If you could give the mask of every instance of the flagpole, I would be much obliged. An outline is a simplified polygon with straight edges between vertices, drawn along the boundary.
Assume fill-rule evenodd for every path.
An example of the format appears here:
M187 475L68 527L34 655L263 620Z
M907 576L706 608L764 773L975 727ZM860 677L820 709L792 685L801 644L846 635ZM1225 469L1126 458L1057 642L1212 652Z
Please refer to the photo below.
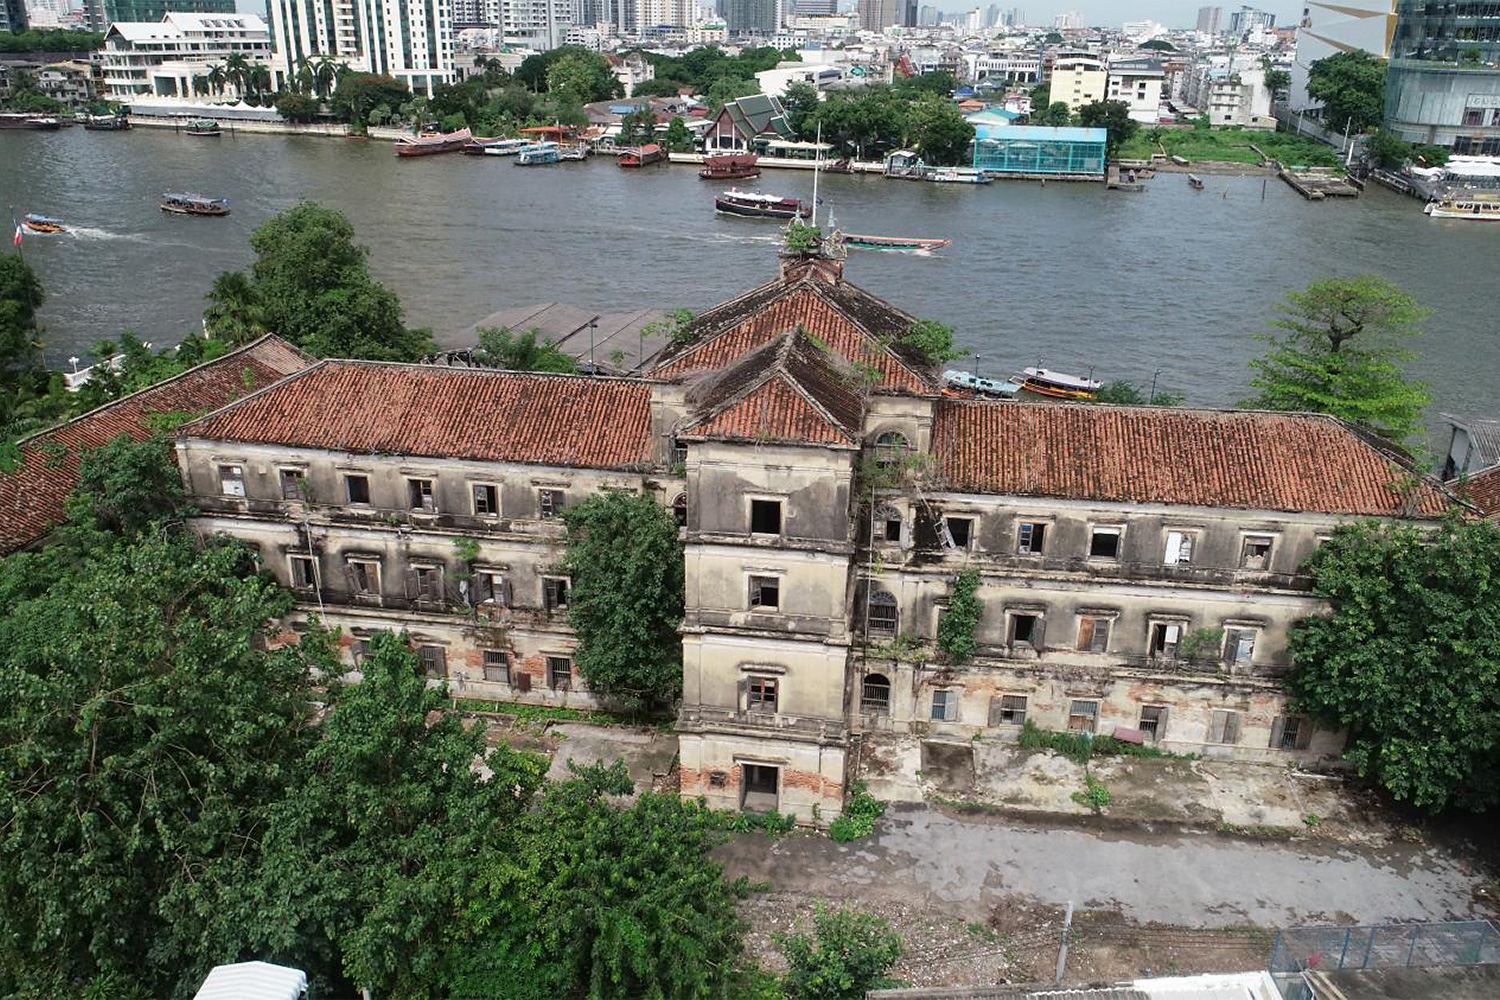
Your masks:
M821 122L817 126L816 137L813 196L811 224L816 229L818 203L818 191L821 160Z

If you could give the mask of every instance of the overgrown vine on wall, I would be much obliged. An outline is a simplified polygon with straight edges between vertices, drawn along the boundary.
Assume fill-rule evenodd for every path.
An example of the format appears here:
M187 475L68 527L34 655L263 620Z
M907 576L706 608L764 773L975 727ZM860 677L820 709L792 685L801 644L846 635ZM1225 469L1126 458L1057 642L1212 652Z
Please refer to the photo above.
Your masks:
M977 644L975 634L982 612L982 603L977 595L981 575L977 569L965 569L957 574L948 606L941 616L937 639L937 645L947 663L955 665L970 661Z

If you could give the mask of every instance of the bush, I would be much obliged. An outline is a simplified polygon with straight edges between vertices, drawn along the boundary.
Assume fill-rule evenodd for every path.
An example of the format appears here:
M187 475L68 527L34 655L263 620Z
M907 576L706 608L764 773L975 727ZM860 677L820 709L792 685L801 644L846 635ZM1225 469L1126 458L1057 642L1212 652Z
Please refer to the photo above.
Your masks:
M851 795L845 811L830 824L829 835L835 842L849 842L872 834L875 821L885 812L885 804L869 794L864 781L856 781L851 788Z
M1101 815L1104 807L1108 806L1113 796L1105 785L1091 774L1085 773L1085 791L1073 792L1071 799L1081 805L1086 805L1097 815Z
M859 1000L870 990L895 985L886 973L902 954L902 940L884 919L874 915L845 909L829 912L820 907L814 918L814 937L777 933L775 940L789 964L783 984L786 995L801 1000Z

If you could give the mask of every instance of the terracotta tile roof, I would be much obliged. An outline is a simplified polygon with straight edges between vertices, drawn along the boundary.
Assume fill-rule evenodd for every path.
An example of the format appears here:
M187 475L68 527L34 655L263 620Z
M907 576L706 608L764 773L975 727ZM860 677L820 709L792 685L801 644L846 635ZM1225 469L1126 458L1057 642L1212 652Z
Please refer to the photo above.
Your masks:
M694 371L720 369L799 325L851 361L872 366L880 375L879 389L924 395L938 391L934 370L898 341L915 320L912 316L842 280L830 281L807 269L791 277L774 280L700 314L688 328L692 339L676 349L671 348L651 374L668 380Z
M863 422L864 402L859 375L801 331L790 332L743 357L726 369L703 380L689 395L696 419L680 436L858 446Z
M1457 484L1450 484L1462 496L1477 508L1484 517L1495 520L1500 520L1500 464L1481 471Z
M651 384L643 381L355 361L326 361L314 368L183 427L180 436L340 451L596 468L638 468L652 464Z
M269 336L163 382L106 405L59 426L21 440L21 465L11 473L0 472L0 554L38 543L64 519L63 502L77 482L80 450L104 445L123 433L139 440L148 437L152 430L147 418L153 414L207 412L315 364L315 360L279 338Z
M941 401L935 423L933 452L942 478L955 490L1013 495L1375 516L1439 516L1454 499L1430 477L1422 477L1406 505L1396 487L1420 474L1386 447L1334 418L1319 415L1005 402Z

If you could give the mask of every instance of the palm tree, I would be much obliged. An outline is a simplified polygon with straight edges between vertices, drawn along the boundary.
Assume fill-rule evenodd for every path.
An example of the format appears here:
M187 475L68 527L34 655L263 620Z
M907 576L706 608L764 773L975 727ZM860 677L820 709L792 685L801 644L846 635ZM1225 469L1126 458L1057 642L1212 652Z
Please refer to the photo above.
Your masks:
M305 94L312 91L314 84L314 72L310 61L305 55L298 57L295 63L295 71L290 81L292 88L298 93Z
M210 336L235 346L250 342L269 332L266 326L265 312L248 274L243 271L226 271L218 275L206 297L211 304L204 314L204 329Z
M227 76L223 65L216 64L210 68L206 76L206 83L217 93L222 95L224 91L227 80Z
M250 87L257 98L263 102L268 98L271 93L273 86L272 76L269 67L264 64L257 64L251 68L249 76Z
M210 85L207 79L202 75L196 75L192 77L192 89L194 96L204 96L208 94L210 90Z
M251 66L247 58L243 53L236 52L229 55L226 60L225 75L227 82L235 88L237 96L243 97L247 88Z
M348 67L343 63L337 63L326 57L322 57L313 65L314 83L317 95L321 100L326 100L334 88L338 79Z

